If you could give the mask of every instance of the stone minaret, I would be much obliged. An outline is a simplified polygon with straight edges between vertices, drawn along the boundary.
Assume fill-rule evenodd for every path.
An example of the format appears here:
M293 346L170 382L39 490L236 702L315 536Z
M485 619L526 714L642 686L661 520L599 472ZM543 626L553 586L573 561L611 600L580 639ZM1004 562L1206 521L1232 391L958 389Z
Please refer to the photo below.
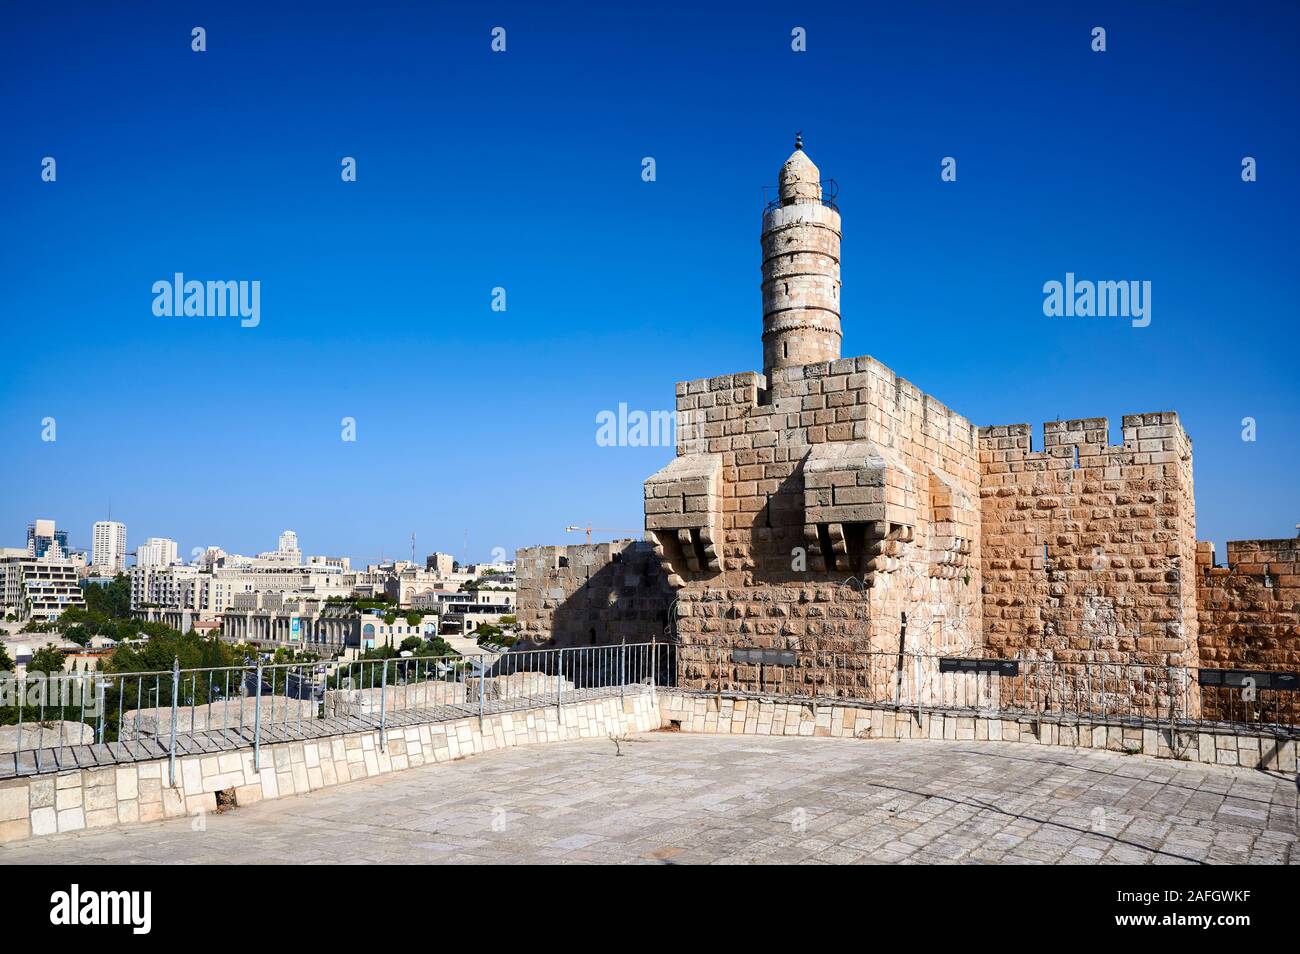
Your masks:
M774 369L838 360L841 353L840 299L840 258L841 224L839 211L824 202L819 171L803 150L801 138L796 136L795 150L780 170L779 198L764 215L762 225L762 281L764 374L769 376Z

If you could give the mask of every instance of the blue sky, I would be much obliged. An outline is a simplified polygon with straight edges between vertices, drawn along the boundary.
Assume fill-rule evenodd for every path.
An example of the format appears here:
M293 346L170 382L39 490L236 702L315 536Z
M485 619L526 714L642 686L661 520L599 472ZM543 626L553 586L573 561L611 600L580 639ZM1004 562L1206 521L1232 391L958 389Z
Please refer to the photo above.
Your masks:
M1200 3L661 4L607 9L577 4L277 3L168 3L23 5L11 8L0 44L0 213L4 307L0 322L0 543L19 546L28 520L52 516L83 546L110 506L135 545L151 534L245 553L273 548L280 529L295 528L306 551L368 559L441 549L475 560L523 545L564 542L570 522L634 531L641 526L641 481L671 458L671 448L597 447L595 415L620 403L648 411L673 407L673 382L761 367L758 231L763 198L799 129L815 162L841 186L844 355L871 354L980 425L1099 416L1176 409L1194 440L1200 538L1288 537L1299 519L1300 368L1297 364L1297 6ZM1042 284L1065 275L1152 282L1152 323L1043 317ZM151 285L179 271L192 278L260 280L261 323L153 316ZM958 159L958 182L939 181L941 157ZM1258 182L1240 181L1242 156L1258 159ZM341 157L357 158L358 182L340 181ZM208 52L190 51L193 26L207 29ZM492 27L507 29L507 52L490 52ZM807 28L808 52L790 51L793 27ZM1107 52L1090 51L1090 30L1107 28ZM57 182L40 181L42 157L57 159ZM494 286L507 288L507 312L489 309ZM642 157L656 158L657 182L640 180ZM341 418L356 418L357 441L340 440ZM42 418L56 418L57 442L41 441ZM1257 419L1257 441L1240 439L1246 416Z

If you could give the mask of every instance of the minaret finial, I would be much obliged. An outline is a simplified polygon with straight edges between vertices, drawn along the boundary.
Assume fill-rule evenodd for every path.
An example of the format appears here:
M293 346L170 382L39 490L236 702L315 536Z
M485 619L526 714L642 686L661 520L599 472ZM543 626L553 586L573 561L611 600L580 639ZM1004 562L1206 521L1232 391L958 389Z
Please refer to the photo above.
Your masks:
M797 131L795 139L795 150L802 150L803 148L801 131Z

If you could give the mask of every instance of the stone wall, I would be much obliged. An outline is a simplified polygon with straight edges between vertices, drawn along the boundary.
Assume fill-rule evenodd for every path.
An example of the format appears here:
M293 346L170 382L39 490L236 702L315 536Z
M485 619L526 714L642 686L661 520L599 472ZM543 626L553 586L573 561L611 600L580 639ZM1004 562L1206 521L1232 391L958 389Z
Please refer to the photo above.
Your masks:
M678 457L718 458L717 501L695 503L692 482L672 483L672 465L646 482L646 522L677 591L678 633L683 644L858 652L897 652L907 613L906 647L927 652L973 652L981 643L981 620L978 505L979 467L974 426L870 357L773 370L771 382L752 372L678 384ZM757 676L743 668L731 672L726 684L746 688ZM715 527L691 515L717 513Z
M177 732L183 734L252 727L257 719L258 701L255 697L237 696L231 698L196 706L178 706L176 713ZM117 740L124 741L169 737L172 727L172 710L169 706L124 711ZM318 718L318 706L310 700L299 700L267 693L261 700L261 717L265 723L312 720Z
M93 743L95 739L95 731L91 726L80 722L52 720L43 723L25 723L20 727L16 725L0 725L0 753L13 753L20 750L42 749Z
M523 548L516 552L516 581L518 596L518 617L522 635L534 645L562 648L648 642L668 638L673 593L652 547L643 541L623 540L607 543Z
M1110 446L1106 418L1048 422L1044 427L1044 449L1032 451L1029 424L980 428L985 650L995 656L1025 656L1083 662L1119 662L1193 666L1198 664L1195 583L1195 516L1192 493L1191 444L1174 413L1124 416L1122 445Z
M199 816L217 810L217 792L232 793L237 805L306 793L337 784L513 746L587 738L602 738L655 729L660 721L653 692L630 690L623 699L611 698L486 716L480 729L478 718L390 729L382 746L378 730L327 739L266 745L261 748L261 771L254 769L252 749L177 759L176 786L169 785L169 765L166 759L23 778L0 783L0 844L32 837L184 816Z
M469 690L465 684L454 681L427 680L415 683L363 689L347 689L327 690L324 695L323 710L325 718L377 717L383 711L395 713L408 710L433 708L441 706L466 704L470 699ZM477 702L477 687L472 699Z
M660 694L659 706L663 727L689 732L797 736L873 740L910 739L1003 741L1082 748L1098 748L1164 758L1295 774L1300 743L1292 737L1229 730L1177 731L1156 727L1127 726L1098 720L1013 719L991 715L960 715L829 704L815 705L767 700L740 699L666 691Z
M1227 544L1227 565L1216 566L1214 544L1203 541L1197 544L1197 596L1201 666L1208 668L1300 672L1300 538L1265 540L1231 541ZM1295 692L1264 689L1243 693L1241 687L1205 687L1202 691L1203 715L1210 718L1275 720L1300 717L1300 700Z
M1226 566L1216 566L1213 543L1198 542L1197 604L1200 621L1200 655L1203 666L1218 668L1253 668L1300 671L1300 538L1268 540L1229 541Z

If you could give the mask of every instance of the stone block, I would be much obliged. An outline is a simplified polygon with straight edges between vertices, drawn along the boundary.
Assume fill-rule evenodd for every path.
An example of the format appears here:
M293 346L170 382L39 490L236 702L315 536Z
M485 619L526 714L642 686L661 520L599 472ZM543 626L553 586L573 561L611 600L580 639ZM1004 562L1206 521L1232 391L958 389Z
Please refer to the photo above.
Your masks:
M29 818L29 798L28 783L24 781L6 783L0 790L0 822L4 822Z
M178 817L185 814L185 797L183 791L176 787L163 787L162 792L163 815L168 818Z
M118 814L115 801L111 807L92 810L87 810L85 814L85 823L87 829L108 827L118 823Z
M30 799L30 807L34 810L40 808L52 808L55 804L55 781L52 777L30 779L28 788Z
M4 821L0 821L0 844L8 843L23 840L31 837L31 824L29 818L25 818Z
M119 767L115 773L116 795L119 800L136 800L139 794L138 773L134 766Z
M56 809L61 812L72 809L80 809L83 804L83 791L81 787L75 788L60 788L56 790Z
M37 837L56 833L58 829L58 817L55 808L51 805L32 809L30 819L32 836Z
M206 792L195 795L187 795L185 799L185 813L191 815L216 812L216 797L215 792Z
M115 810L117 800L116 783L107 785L99 785L84 790L84 805L89 820L90 813L112 809Z

